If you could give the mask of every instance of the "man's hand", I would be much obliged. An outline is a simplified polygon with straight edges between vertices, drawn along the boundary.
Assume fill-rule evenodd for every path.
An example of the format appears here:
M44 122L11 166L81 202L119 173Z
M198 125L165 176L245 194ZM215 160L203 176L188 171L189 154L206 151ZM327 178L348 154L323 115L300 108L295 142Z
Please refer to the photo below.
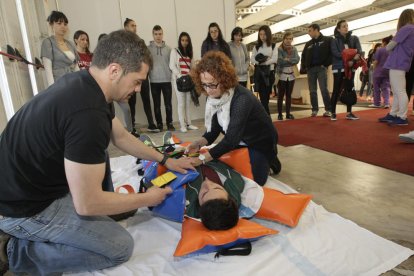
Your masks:
M176 171L180 173L184 174L188 173L186 169L190 169L195 170L194 166L192 165L191 158L185 157L183 157L179 159L168 158L165 164L165 166L169 169L173 171Z
M156 206L164 201L167 195L171 193L172 193L172 189L169 187L161 188L154 186L153 186L146 191L145 195L148 196L148 206Z

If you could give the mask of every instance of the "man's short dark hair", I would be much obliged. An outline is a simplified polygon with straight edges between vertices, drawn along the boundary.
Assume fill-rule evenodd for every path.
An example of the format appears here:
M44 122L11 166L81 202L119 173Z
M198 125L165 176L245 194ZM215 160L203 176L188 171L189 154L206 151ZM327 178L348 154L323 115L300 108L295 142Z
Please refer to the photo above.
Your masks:
M203 224L207 229L212 230L225 230L229 229L233 227L237 224L239 217L237 204L235 202L232 198L227 199L215 199L207 201L202 205L200 207L200 217Z
M117 63L122 67L124 75L130 72L140 72L143 63L147 64L151 69L152 65L152 58L150 52L142 39L135 33L123 30L120 30L112 32L99 41L93 55L92 66L95 66L100 69L105 69L110 63Z
M309 24L308 28L311 28L318 31L319 33L320 29L320 26L318 24L314 23L310 25Z
M162 27L159 25L155 25L153 28L153 32L156 31L162 30Z
M124 29L130 22L135 21L129 18L126 18L126 20L124 22Z

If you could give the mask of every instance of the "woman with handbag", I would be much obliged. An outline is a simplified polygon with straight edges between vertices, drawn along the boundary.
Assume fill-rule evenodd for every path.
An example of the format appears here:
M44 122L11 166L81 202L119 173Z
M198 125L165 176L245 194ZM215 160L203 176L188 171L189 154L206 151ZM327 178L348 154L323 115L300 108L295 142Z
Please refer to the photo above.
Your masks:
M212 148L207 153L199 155L198 159L194 158L193 165L197 166L201 164L218 158L228 152L243 147L247 147L254 180L260 185L264 185L268 177L270 168L277 175L281 169L281 164L277 156L277 145L278 137L277 132L270 118L257 98L246 88L239 85L235 69L231 61L223 52L213 51L205 54L199 63L191 71L191 76L195 84L198 93L207 95L205 118L206 131L201 138L191 143L187 148L187 152L191 153L198 152L202 146L211 145L223 133L223 138Z
M269 106L269 100L275 80L275 64L277 63L278 55L278 51L274 49L276 45L271 42L272 40L271 31L268 25L264 25L259 28L258 38L257 43L253 49L251 59L251 63L255 65L254 81L255 87L255 91L259 91L260 100L268 115L270 115Z
M199 128L191 124L190 101L191 103L191 90L194 88L189 74L193 57L193 51L191 39L188 33L182 32L179 36L178 43L178 47L174 50L171 51L170 58L170 62L169 66L172 72L172 86L176 93L178 105L178 113L180 125L180 132L187 132L187 130L195 130ZM180 87L176 87L178 82Z
M290 32L286 32L283 37L281 45L278 48L278 52L277 73L279 76L279 80L277 84L278 88L278 105L277 103L278 111L278 120L283 120L282 109L284 96L286 95L286 99L285 103L286 107L286 119L295 119L291 113L290 115L291 103L291 97L293 89L295 82L295 68L300 60L296 47L292 46L293 38L293 34Z
M331 99L331 105L332 111L331 120L336 122L336 105L341 93L342 88L354 91L354 78L355 72L352 68L350 79L345 79L345 67L352 67L354 63L361 59L361 55L363 54L359 39L357 36L352 35L352 31L348 31L348 24L346 20L339 20L335 28L334 37L331 43L332 63L332 69L334 80L333 92ZM346 66L343 61L342 53L344 49L356 49L356 53ZM352 104L347 104L347 111L346 120L358 120L359 118L352 113Z

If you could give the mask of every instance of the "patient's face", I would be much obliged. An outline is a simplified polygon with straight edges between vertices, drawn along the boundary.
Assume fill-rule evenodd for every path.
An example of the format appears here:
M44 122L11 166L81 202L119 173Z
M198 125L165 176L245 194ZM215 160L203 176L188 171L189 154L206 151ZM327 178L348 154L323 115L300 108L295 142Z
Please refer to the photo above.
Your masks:
M199 204L202 205L206 202L210 200L217 199L228 199L228 194L224 187L214 182L213 182L206 178L203 182L200 190L198 200L199 198Z

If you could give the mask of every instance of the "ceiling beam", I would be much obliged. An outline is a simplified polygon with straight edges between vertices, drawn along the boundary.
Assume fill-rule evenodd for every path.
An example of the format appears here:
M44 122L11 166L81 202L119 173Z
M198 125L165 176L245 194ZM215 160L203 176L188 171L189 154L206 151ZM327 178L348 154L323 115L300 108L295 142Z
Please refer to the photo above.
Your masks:
M236 23L237 25L238 26L242 28L246 28L266 20L294 7L306 1L307 0L293 0L285 1L279 0L279 1L263 9L256 13L249 15L245 17L241 20Z
M353 10L361 8L372 4L375 0L360 0L356 1L341 1L313 10L302 15L297 17L293 17L279 22L270 26L272 33L282 32L282 31L314 22L322 19L330 17ZM244 38L244 43L251 43L257 39L257 31L256 34L252 34Z

